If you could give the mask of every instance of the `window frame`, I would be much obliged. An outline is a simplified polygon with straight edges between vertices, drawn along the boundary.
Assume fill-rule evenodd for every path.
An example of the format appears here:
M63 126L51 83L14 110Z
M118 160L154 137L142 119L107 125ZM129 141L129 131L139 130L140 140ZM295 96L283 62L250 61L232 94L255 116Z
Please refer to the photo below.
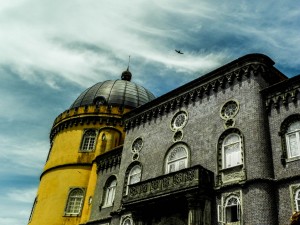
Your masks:
M183 169L185 169L189 167L189 149L186 144L182 143L177 143L171 147L168 151L165 157L165 174L169 174L170 173L179 171ZM172 153L174 151L182 146L185 151L185 156L177 158L174 160L169 160L170 156ZM170 165L175 165L176 168L177 163L183 162L182 161L184 162L184 168L178 168L173 171L171 171L171 169Z
M295 123L299 123L300 125L300 121L295 121L290 124L289 125L285 134L286 144L287 153L287 157L288 159L292 159L295 158L300 157L300 129L292 130L293 131L288 131L291 126ZM292 155L291 152L292 152L291 149L290 141L289 137L293 135L295 135L296 139L296 143L297 149L298 154L296 155Z
M240 198L237 196L232 194L228 196L222 205L218 205L217 211L218 217L218 222L222 224L233 224L240 223L241 221L241 205ZM228 211L231 210L232 207L236 207L236 221L227 221L229 220L228 215ZM231 199L235 199L237 203L238 204L232 205L228 205L228 204ZM231 213L230 211L229 213Z
M93 152L95 150L97 142L98 132L97 130L93 129L87 129L86 131L85 129L83 136L82 135L82 140L80 148L80 152L86 153ZM94 132L94 135L89 134L89 132ZM91 141L92 137L94 139L92 144L91 145ZM86 139L87 141L87 147L85 147L86 145Z
M240 167L243 168L244 166L244 137L241 131L237 128L230 128L226 130L220 135L220 136L218 140L217 147L217 153L218 173L220 177L221 175L221 173L223 173L228 170L232 170L232 169ZM224 159L223 144L227 137L232 134L235 134L239 136L240 138L240 164L232 167L225 168L224 165ZM217 178L221 181L223 179L221 178Z
M84 202L85 193L85 189L83 188L77 187L73 187L75 188L70 188L69 191L67 200L64 212L65 217L66 216L77 216L81 215L82 210ZM71 207L75 209L78 198L80 202L79 207L77 212L72 212L70 211L75 211L74 209L70 210L69 208ZM79 190L80 191L82 195L78 197L79 196L72 196L72 193ZM73 206L70 206L71 203L74 198L75 200Z
M296 212L300 212L300 188L299 188L297 189L296 189L294 198L295 210Z
M284 167L285 167L287 162L298 160L300 159L300 155L291 157L291 156L288 144L289 145L287 138L287 135L291 133L292 132L288 132L289 127L294 123L300 121L300 114L293 114L284 119L280 126L280 130L278 133L278 134L281 138L282 149L281 158L281 162ZM299 137L300 139L300 130L299 132ZM299 143L300 141L299 139L298 139ZM299 152L300 150L300 149L298 150Z
M109 178L108 179L105 185L104 189L103 204L102 208L110 207L113 206L115 197L116 190L117 184L117 178L114 176L113 176ZM110 195L111 193L112 197L110 199Z
M242 165L243 164L242 161L242 143L241 136L238 134L233 132L225 136L224 140L222 142L222 169L227 169ZM234 152L234 153L238 153L239 159L238 157L239 164L227 166L227 162L226 161L229 149L229 147L226 151L225 147L228 147L237 144L238 142L238 152ZM235 136L238 137L238 141L231 143L225 145L225 143L231 136Z
M142 169L140 165L138 164L135 165L130 169L127 180L126 193L126 195L128 195L129 189L129 185L137 183L141 181L142 171ZM136 174L140 174L139 181L133 183L129 181L131 181L131 177L135 176L133 175L138 175ZM137 173L133 174L134 170L134 169L138 168L139 168L140 172L139 170L139 173Z

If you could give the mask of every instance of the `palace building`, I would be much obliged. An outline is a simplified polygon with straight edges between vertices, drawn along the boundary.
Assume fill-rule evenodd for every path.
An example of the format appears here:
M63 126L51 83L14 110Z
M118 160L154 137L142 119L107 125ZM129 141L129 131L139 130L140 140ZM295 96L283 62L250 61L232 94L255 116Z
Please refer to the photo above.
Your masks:
M61 113L55 120L50 133L51 146L29 220L28 225L203 225L288 225L292 213L300 209L300 75L288 78L274 67L274 62L267 56L260 54L249 54L235 60L157 98L148 90L132 81L129 69L123 72L120 80L109 80L98 83L84 91L65 112Z

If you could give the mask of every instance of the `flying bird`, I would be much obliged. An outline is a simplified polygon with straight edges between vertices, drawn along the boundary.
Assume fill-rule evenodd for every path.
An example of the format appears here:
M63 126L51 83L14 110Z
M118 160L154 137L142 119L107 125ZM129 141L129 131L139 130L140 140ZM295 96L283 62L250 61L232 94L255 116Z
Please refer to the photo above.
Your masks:
M179 54L185 54L179 50L174 49L176 50L175 51Z

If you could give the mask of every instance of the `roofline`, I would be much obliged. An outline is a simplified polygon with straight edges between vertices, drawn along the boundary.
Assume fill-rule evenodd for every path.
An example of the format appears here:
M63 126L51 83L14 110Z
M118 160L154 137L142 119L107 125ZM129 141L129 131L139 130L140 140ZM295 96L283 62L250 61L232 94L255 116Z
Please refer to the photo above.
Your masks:
M246 63L257 62L264 64L269 67L271 67L274 73L277 77L277 79L274 79L274 75L269 81L271 83L275 81L276 83L282 80L286 80L288 78L273 66L275 63L271 58L263 54L259 53L251 53L253 54L248 54L241 57L222 66L206 74L201 76L201 75L197 78L187 83L164 94L145 104L140 107L138 107L124 115L124 118L127 119L149 109L150 108L170 99L175 96L173 94L183 93L187 90L191 89L210 80L212 80L217 77L226 74L229 70L233 68L240 67Z

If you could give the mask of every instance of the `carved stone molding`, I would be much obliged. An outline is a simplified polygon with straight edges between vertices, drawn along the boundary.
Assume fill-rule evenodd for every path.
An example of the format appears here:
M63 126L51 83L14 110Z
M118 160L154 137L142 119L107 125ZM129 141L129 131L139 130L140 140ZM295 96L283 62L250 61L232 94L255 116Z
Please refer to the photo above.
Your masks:
M151 119L168 112L171 110L181 109L179 108L184 104L188 104L204 97L210 95L211 91L217 92L225 88L227 83L230 86L234 84L234 81L241 82L243 77L248 78L251 76L256 76L259 74L263 77L268 76L268 68L265 64L259 63L252 63L244 66L243 67L239 67L226 73L220 77L216 78L192 88L186 92L180 93L174 98L169 99L166 101L147 110L140 113L135 114L131 117L125 121L125 130L129 130L134 127L151 120Z
M50 133L50 142L55 136L55 135L64 130L69 128L86 125L92 124L96 125L97 124L108 126L114 126L114 127L118 125L121 126L123 126L123 120L120 118L111 117L95 116L86 116L88 117L84 117L72 118L62 122L54 126L53 127Z
M96 158L97 168L97 172L103 171L109 169L109 168L113 168L120 165L121 161L122 147L119 147L104 154L99 156Z

